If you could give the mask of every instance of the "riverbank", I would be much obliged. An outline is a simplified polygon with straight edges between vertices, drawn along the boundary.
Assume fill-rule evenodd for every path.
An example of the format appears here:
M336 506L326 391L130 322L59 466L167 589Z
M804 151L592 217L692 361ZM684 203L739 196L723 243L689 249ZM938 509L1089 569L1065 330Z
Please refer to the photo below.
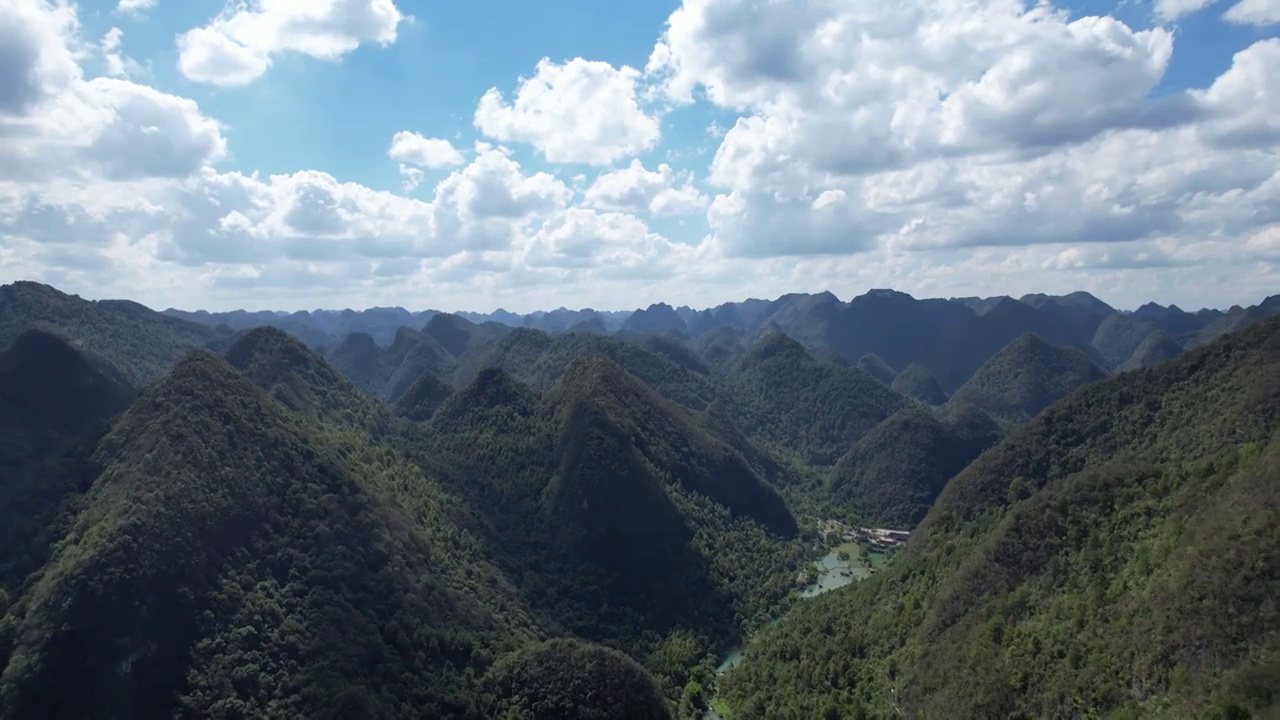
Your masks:
M812 561L811 568L800 575L806 577L813 572L814 578L797 593L802 598L811 598L866 578L878 571L889 558L887 553L873 547L870 543L864 545L852 540L845 540L817 560ZM736 668L744 659L749 639L744 645L732 648L724 655L716 669L717 677ZM729 720L731 714L723 699L712 697L703 720ZM848 529L836 523L838 527L836 538L841 538ZM822 526L825 531L834 521L824 521ZM876 543L880 548L885 546L881 543ZM780 622L781 617L772 623Z

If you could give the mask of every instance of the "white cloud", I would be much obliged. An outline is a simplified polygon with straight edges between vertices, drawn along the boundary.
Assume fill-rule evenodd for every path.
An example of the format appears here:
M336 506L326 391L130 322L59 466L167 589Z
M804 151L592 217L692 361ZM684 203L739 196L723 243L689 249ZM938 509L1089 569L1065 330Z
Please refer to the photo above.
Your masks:
M143 72L142 66L120 51L123 39L123 32L117 27L112 27L104 36L99 45L103 58L106 74L115 77L121 77L137 75Z
M641 219L629 214L614 212L601 213L583 208L571 208L546 220L525 246L522 259L529 267L594 268L597 274L605 276L624 276L630 279L662 277L673 273L681 257L691 252L687 247L677 247L660 235L651 231Z
M124 296L159 305L280 307L389 304L466 308L642 305L656 300L705 306L731 298L829 287L843 297L888 284L922 296L1087 289L1123 306L1154 300L1195 306L1254 301L1280 284L1280 178L1273 155L1280 138L1280 40L1262 40L1235 54L1227 71L1201 89L1152 97L1174 52L1173 34L1160 28L1139 32L1108 18L1077 18L1012 0L875 3L868 0L773 3L688 0L655 50L647 77L598 62L543 63L505 99L494 89L475 116L476 126L491 139L458 147L409 133L389 149L409 198L306 169L264 176L229 171L224 127L193 101L143 85L129 71L118 30L88 43L80 37L73 6L35 0L0 0L0 102L0 281L34 277L93 297ZM192 61L225 80L248 81L265 71L281 49L327 58L341 57L300 37L377 42L367 2L317 3L304 23L281 0L240 4L196 33ZM708 167L680 166L679 146L653 153L671 163L646 166L634 156L660 139L656 100L717 104L694 123L729 122ZM569 181L521 165L506 144L531 143L552 161L619 165ZM287 15L293 19L257 36L236 24L260 28ZM691 181L704 173L716 196L709 201ZM87 77L79 63L92 71L125 71L125 77ZM447 168L440 183L428 183L428 167ZM654 230L648 215L680 216Z
M509 104L498 89L490 88L481 99L474 116L475 126L487 136L500 141L531 143L551 162L605 165L653 146L660 137L660 122L641 107L637 95L638 70L625 66L617 69L607 63L575 59L561 65L544 58L539 62L533 78L522 78Z
M427 138L415 132L401 131L394 134L388 154L391 158L422 167L437 168L451 167L462 164L465 160L461 153L447 139Z
M115 10L120 13L138 13L150 9L156 5L157 0L119 0Z
M404 17L391 0L248 0L230 7L206 26L195 28L178 36L179 68L188 79L223 86L237 86L247 84L266 72L276 54L295 52L322 60L335 61L364 43L388 45L396 41L398 25Z
M688 214L706 207L708 201L702 193L693 187L687 174L676 173L667 163L660 164L655 172L647 171L639 159L633 159L628 167L600 174L585 193L585 202L589 205L602 209L636 213L649 212L660 215L677 215ZM682 181L680 187L674 186L677 181Z
M1233 23L1263 26L1280 23L1280 4L1273 0L1240 0L1224 13L1223 18Z
M1270 209L1276 126L1280 41L1263 41L1237 55L1231 69L1206 90L1152 97L1173 54L1173 34L1161 28L1136 31L1109 17L1072 18L1050 6L1009 1L752 3L745 0L685 0L655 48L646 71L673 101L688 103L700 98L746 114L725 135L711 164L709 181L722 189L707 212L714 242L725 254L747 257L927 250L1062 243L1143 242L1183 236L1205 237L1229 245L1234 234L1280 220Z
M1156 0L1153 8L1155 17L1162 22L1169 22L1177 20L1185 15L1196 12L1212 4L1218 0Z
M420 185L424 178L425 174L423 170L401 163L398 168L402 181L402 187L406 192L410 192L414 190Z

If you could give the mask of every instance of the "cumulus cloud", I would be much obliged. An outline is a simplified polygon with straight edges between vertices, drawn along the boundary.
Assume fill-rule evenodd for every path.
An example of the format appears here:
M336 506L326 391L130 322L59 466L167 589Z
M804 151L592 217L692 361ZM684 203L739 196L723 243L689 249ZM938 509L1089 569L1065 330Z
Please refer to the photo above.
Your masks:
M1007 1L751 3L746 0L688 0L673 14L645 70L674 103L706 101L744 114L724 136L710 166L709 182L722 189L707 211L714 242L729 256L762 257L1066 243L1141 242L1192 234L1224 239L1244 226L1274 222L1268 181L1276 172L1269 148L1276 142L1277 52L1270 39L1236 54L1230 70L1204 90L1153 96L1173 55L1173 34L1162 28L1135 30L1110 17L1072 17L1048 5ZM1242 202L1234 216L1224 208Z
M1156 0L1153 10L1157 19L1163 22L1169 22L1177 20L1185 15L1193 13L1213 4L1217 0Z
M155 6L157 0L119 0L116 7L116 12L127 13L133 13L145 11Z
M500 141L529 143L536 148L551 162L607 165L653 146L660 137L660 121L642 108L637 93L640 72L630 67L615 68L607 63L577 58L560 65L545 58L538 63L534 77L521 79L510 103L497 88L490 88L482 97L475 112L474 125L487 136Z
M415 132L401 131L394 135L388 153L389 157L418 166L433 168L451 167L462 164L465 160L461 153L447 139L427 138Z
M548 218L525 245L522 258L525 265L535 268L549 267L578 269L591 268L598 277L614 277L632 279L654 279L671 275L691 251L688 247L677 246L659 234L652 232L641 219L629 214L616 212L599 212L582 208L570 208L564 212Z
M294 51L321 60L335 61L364 43L388 45L396 41L398 25L404 17L391 0L314 0L306 3L293 0L252 0L233 5L207 25L190 30L178 36L179 68L188 79L223 86L244 85L263 75L271 65L273 56Z
M0 0L0 258L0 282L30 276L93 296L125 296L165 305L389 304L460 307L642 304L656 300L705 305L736 297L829 287L844 296L886 284L924 296L974 293L975 284L1013 294L1087 289L1115 303L1231 304L1273 293L1280 273L1280 180L1273 154L1280 139L1280 39L1263 39L1239 50L1219 78L1184 93L1163 90L1176 36L1165 28L1133 29L1114 19L1071 16L1048 5L1001 0L923 2L688 0L673 15L644 72L581 59L559 64L545 60L506 95L491 89L477 107L474 124L487 139L464 146L406 131L386 149L410 198L307 169L264 176L231 171L223 126L193 101L134 81L118 29L84 42L72 5L41 0ZM185 36L185 63L224 84L252 81L283 51L335 60L361 43L391 42L400 14L390 2L334 0L302 5L264 0L240 3ZM683 165L688 148L664 148L667 163L646 165L634 155L658 145L662 114L682 103L701 103L708 113L676 111L701 127L716 122L709 165ZM556 176L521 165L512 143L530 144L549 161L601 166L595 173ZM1242 0L1226 11L1237 21L1264 25L1268 5ZM446 177L428 186L428 167Z
M706 207L708 201L702 193L692 186L691 179L687 174L678 173L665 163L659 165L656 171L647 171L640 160L635 159L625 168L600 174L586 192L585 200L588 205L602 209L636 213L650 212L659 215L679 215L688 214Z
M1224 13L1223 18L1231 22L1241 24L1249 24L1257 26L1265 26L1280 23L1280 6L1273 0L1240 0Z

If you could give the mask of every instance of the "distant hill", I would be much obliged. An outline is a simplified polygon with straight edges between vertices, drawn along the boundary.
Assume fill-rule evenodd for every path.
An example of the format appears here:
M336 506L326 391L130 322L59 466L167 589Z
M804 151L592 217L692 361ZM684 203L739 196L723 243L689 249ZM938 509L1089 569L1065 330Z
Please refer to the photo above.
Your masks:
M917 364L912 364L906 368L894 378L890 386L895 391L907 397L927 405L943 405L949 398L939 385L935 377L924 366Z
M394 410L400 416L419 422L429 420L437 410L454 391L450 385L430 372L423 372L415 382L395 401Z
M1151 335L1162 332L1155 321L1116 314L1105 319L1098 327L1090 344L1098 351L1098 356L1107 368L1115 369L1127 361Z
M434 316L427 323L422 332L433 339L454 357L458 357L483 345L487 342L510 332L512 328L493 322L487 322L479 326L457 315L443 313Z
M91 358L59 336L39 329L25 332L0 354L0 416L4 427L9 428L5 440L12 440L17 433L43 429L62 435L73 434L91 422L112 416L127 407L135 392L122 374L103 360Z
M763 335L743 356L730 380L729 393L735 418L748 435L776 448L785 448L806 462L822 466L834 464L841 454L873 427L902 406L906 399L857 368L842 368L817 361L796 341L779 332Z
M638 310L623 322L620 330L635 333L654 333L661 334L673 329L688 334L688 329L683 319L676 313L675 309L665 303L656 303L643 310Z
M1145 337L1143 341L1124 362L1116 368L1116 372L1124 372L1137 369L1152 368L1164 362L1172 359L1182 354L1183 348L1162 331L1158 331Z
M736 717L1071 717L1271 717L1276 707L1277 612L1267 598L1280 566L1280 516L1274 469L1280 465L1280 319L1272 318L1142 373L1126 373L1082 388L1018 429L952 479L904 549L882 571L861 583L801 604L777 625L765 629L747 646L745 663L719 679L720 695Z
M212 328L161 314L129 301L88 301L76 296L63 293L49 286L31 282L17 282L0 287L0 348L6 347L29 329L42 329L64 338L71 344L104 360L119 371L132 385L139 387L158 380L175 362L194 348L221 348L227 337Z
M227 351L226 358L245 377L287 408L301 415L318 421L353 427L363 427L368 417L377 412L378 403L360 394L350 381L299 340L276 328L263 326L244 333Z
M1001 420L1020 421L1028 419L1082 385L1105 378L1107 374L1095 366L1079 351L1049 344L1035 335L1025 335L1013 342L984 364L970 380L952 396L952 402L973 404Z
M983 412L969 404L937 410L910 405L896 412L865 435L833 468L829 481L831 494L841 508L846 508L863 524L875 527L912 528L923 518L947 481L1000 439L999 427Z
M870 375L877 380L886 385L891 385L896 377L897 373L882 359L873 353L868 353L859 358L855 366Z

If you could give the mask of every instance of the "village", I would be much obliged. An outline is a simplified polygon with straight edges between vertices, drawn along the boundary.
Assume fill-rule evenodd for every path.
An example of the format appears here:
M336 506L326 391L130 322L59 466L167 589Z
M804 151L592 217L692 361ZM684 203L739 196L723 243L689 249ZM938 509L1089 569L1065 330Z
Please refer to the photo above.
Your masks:
M820 521L820 536L829 544L835 541L859 544L869 551L884 553L890 552L909 539L911 532L907 530L859 527L851 527L837 520Z

